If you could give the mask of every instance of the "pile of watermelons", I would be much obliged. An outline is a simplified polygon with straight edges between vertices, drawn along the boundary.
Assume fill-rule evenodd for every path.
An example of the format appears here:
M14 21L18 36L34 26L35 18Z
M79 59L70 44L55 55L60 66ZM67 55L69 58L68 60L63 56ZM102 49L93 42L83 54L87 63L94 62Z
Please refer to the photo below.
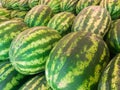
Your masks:
M0 0L1 4L0 11L0 90L120 90L120 0Z

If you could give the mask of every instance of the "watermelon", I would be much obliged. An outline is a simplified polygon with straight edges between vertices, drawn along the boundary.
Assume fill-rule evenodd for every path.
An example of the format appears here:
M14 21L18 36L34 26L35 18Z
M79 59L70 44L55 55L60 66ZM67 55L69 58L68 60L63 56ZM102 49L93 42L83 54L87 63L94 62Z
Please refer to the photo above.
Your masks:
M39 0L39 4L42 5L48 5L52 10L54 14L55 12L55 14L60 12L60 6L61 0Z
M96 34L102 37L106 36L105 35L108 31L110 27L111 23L111 18L109 14L106 9L103 8L99 6L89 6L85 8L76 16L76 17L72 26L72 31L88 31Z
M100 4L101 7L106 8L109 12L113 20L120 18L120 0L102 0Z
M7 8L4 8L0 7L0 16L4 16L5 17L10 18L10 15L11 11L6 9Z
M61 7L61 11L66 11L70 12L75 13L76 7L78 0L61 0L60 7Z
M53 15L52 11L50 7L46 5L38 5L34 7L26 14L25 19L26 20L24 20L26 24L30 27L39 26L46 26Z
M23 18L23 20L28 11L15 10L12 10L11 13L11 18Z
M99 5L99 4L101 0L79 0L76 6L76 12L77 14L86 7L94 5Z
M116 53L120 53L120 19L119 19L117 20L116 20L112 22L110 30L109 30L105 39L106 42L109 47L109 48L111 52L111 53L116 54Z
M106 44L101 37L97 36L97 35L90 32L84 32L81 31L77 32L73 32L68 34L62 38L52 50L47 60L45 68L45 72L47 81L53 90L97 90L97 87L100 76L103 70L109 61L109 50Z
M42 26L40 28L40 26L38 27L34 27L24 31L17 36L13 41L10 47L9 54L10 60L12 64L18 72L23 73L21 74L31 75L39 73L43 71L44 71L46 60L47 59L49 54L51 50L57 42L61 37L58 32L50 28Z
M39 1L40 0L28 0L28 4L30 8L32 8L37 5L38 5Z
M71 32L71 28L75 17L75 15L69 12L63 12L59 13L55 15L53 16L55 17L52 17L47 26L52 28L56 30L63 36L70 32Z
M18 88L22 86L24 82L26 82L28 78L28 76L26 76L17 72L9 61L2 61L4 62L0 62L0 89L3 90L18 90Z
M37 75L32 78L23 85L19 90L51 90L50 86L48 85L45 77L44 73L41 73Z
M99 82L98 89L99 90L120 90L120 73L119 75L120 67L120 54L117 54L110 62L107 66L103 72L103 73Z
M23 28L27 28L26 27L25 23L20 21L21 20L11 20L7 21L0 23L0 60L5 60L9 58L8 51L9 53L9 49L11 42L15 37L16 36L22 31L25 29Z

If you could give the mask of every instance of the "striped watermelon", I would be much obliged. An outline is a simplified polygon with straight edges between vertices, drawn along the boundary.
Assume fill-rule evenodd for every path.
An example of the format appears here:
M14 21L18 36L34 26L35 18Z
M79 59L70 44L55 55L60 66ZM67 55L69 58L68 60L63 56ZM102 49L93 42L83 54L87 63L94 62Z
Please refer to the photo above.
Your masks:
M42 5L47 5L52 9L53 13L59 13L60 11L60 6L61 0L39 0L39 4Z
M77 14L83 9L86 7L94 5L98 5L99 4L101 0L79 0L76 6L76 12Z
M13 41L11 45L9 54L10 58L10 60L17 71L23 74L27 74L26 75L30 74L34 74L38 73L42 71L44 71L46 59L47 59L50 52L53 47L61 37L58 32L50 28L46 27L34 27L30 29L24 31L16 37Z
M109 60L109 50L107 47L106 43L101 38L96 35L89 32L84 32L78 31L80 32L73 32L69 34L62 38L52 50L50 54L46 63L45 74L46 72L46 78L49 84L53 90L97 90L97 84L101 74L101 72L105 67Z
M120 18L120 0L102 0L100 4L100 6L101 6L107 9L109 12L113 20L116 19Z
M60 4L61 10L62 11L66 11L70 12L75 13L76 7L78 0L61 0L61 4L60 2L61 6Z
M0 11L0 16L4 16L5 17L10 18L10 15L11 11L6 9L7 8L2 8L1 6Z
M98 86L98 90L120 90L120 73L119 75L120 69L120 54L119 54L115 56L110 62L105 69L102 75Z
M23 18L23 20L28 11L15 10L12 10L11 13L11 18Z
M62 36L67 34L67 33L71 32L71 28L75 17L75 15L69 12L62 12L57 14L52 18L51 19L48 24L47 26L52 28L58 31Z
M25 20L24 20L26 24L30 27L37 26L46 26L51 18L52 16L53 15L51 10L49 6L45 5L38 5L34 7L27 13L26 17L25 15Z
M11 42L15 36L17 36L22 30L23 32L23 30L26 26L24 23L19 20L11 20L7 21L0 23L0 60L5 60L9 58L8 54L9 50L9 49Z
M24 82L27 81L28 77L28 76L23 75L17 72L9 61L2 61L4 62L0 62L0 90L18 90L19 86L20 88Z
M50 86L48 85L44 74L42 73L40 74L39 74L32 78L22 86L19 90L51 90Z
M30 8L32 8L37 5L38 5L39 1L40 0L28 0L28 4Z
M106 37L106 41L111 51L111 53L116 54L116 53L120 53L120 39L119 41L120 37L120 19L114 21L113 20L112 25Z
M111 18L109 14L106 9L102 8L99 6L89 6L87 7L80 12L76 17L73 24L72 29L72 31L88 31L94 33L103 37L104 37L104 36L107 32L110 26L111 22Z

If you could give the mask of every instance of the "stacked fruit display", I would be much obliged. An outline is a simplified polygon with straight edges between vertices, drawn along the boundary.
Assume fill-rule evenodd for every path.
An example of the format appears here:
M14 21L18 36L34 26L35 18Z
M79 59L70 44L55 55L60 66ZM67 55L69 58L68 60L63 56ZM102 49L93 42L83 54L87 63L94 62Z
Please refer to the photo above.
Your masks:
M120 3L118 0L1 0L0 15L0 90L120 90L119 84L120 78L119 72L120 58Z

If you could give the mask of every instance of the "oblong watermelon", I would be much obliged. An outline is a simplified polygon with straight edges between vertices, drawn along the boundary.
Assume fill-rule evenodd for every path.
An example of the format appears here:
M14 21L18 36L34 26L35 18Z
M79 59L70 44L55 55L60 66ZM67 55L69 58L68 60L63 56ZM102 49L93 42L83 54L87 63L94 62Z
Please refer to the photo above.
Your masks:
M102 70L104 69L107 64L109 60L109 50L106 44L103 40L103 39L89 32L84 32L78 31L80 32L73 32L63 37L52 50L50 54L46 63L45 73L48 84L50 85L53 90L97 90L97 84L99 80Z
M99 4L101 0L79 0L76 6L76 12L77 14L83 9L86 7L94 5L98 5Z
M36 74L40 72L44 71L46 60L47 59L49 54L51 50L57 42L61 37L58 32L50 28L46 27L34 27L24 31L17 36L13 41L10 48L9 53L10 60L12 64L18 72L19 72L23 74L29 75L30 74Z
M120 73L119 75L120 69L120 54L119 54L115 56L110 62L105 69L103 73L99 82L98 89L99 90L120 90Z
M34 7L27 13L26 17L25 15L25 20L24 20L26 24L30 27L37 26L46 26L51 18L53 14L53 13L50 7L46 5L38 5Z
M120 17L120 1L118 0L102 0L100 4L100 6L108 10L113 20L115 19L119 19Z
M85 8L76 16L76 17L72 26L72 31L88 31L96 34L100 36L104 37L104 36L108 31L110 27L111 23L111 18L107 10L99 6L89 6Z
M69 12L63 12L59 13L53 16L49 22L47 26L52 28L56 30L63 36L69 33L70 31L71 33L71 29L74 19L75 19L75 15Z
M13 19L15 20L11 20L0 23L0 60L5 60L9 58L8 51L9 53L9 49L11 42L15 37L16 36L27 27L25 23L20 20L16 19L17 20Z

